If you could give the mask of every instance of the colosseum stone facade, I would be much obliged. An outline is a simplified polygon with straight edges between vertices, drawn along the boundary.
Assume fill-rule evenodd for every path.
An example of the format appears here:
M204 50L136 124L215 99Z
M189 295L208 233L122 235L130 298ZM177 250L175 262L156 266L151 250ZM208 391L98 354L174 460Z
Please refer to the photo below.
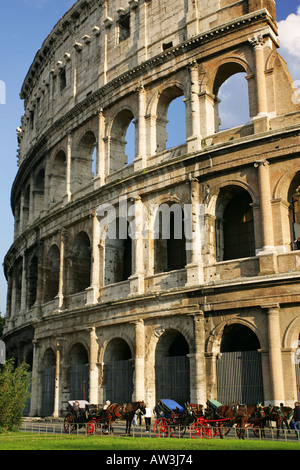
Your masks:
M3 264L8 284L7 316L4 337L8 356L29 362L32 375L32 396L27 412L32 416L60 416L69 399L84 399L99 405L107 399L120 402L143 399L153 406L158 398L170 398L204 404L209 397L227 403L259 401L292 404L299 398L300 258L297 242L300 215L298 197L300 182L300 101L285 63L278 53L279 43L274 0L128 0L78 0L58 23L35 56L20 93L26 109L18 132L19 168L12 188L11 203L15 221L15 238ZM221 131L219 125L219 91L224 82L237 73L244 73L248 90L250 123ZM179 97L184 101L186 137L184 144L166 149L169 104ZM132 122L135 130L135 153L132 161L126 156L126 134Z

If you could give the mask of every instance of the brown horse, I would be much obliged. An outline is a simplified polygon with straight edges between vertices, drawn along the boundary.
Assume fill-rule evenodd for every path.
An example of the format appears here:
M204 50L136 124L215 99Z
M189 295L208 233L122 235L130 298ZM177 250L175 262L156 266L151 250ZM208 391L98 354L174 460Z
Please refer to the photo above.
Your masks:
M130 434L131 429L131 425L136 411L140 409L144 415L146 411L146 404L142 401L137 402L133 402L127 404L125 403L121 405L117 403L110 405L107 411L107 418L110 430L112 431L112 423L118 419L126 419L126 434Z
M264 421L274 421L276 422L277 434L277 438L279 438L281 425L285 423L288 429L288 427L287 420L291 417L293 413L293 409L289 407L278 407L269 405L269 406L263 408L264 413L265 417Z
M226 405L221 405L223 406L218 407L216 411L217 416L221 419L225 419L229 420L225 424L227 428L229 424L231 428L235 423L237 426L237 433L240 439L244 439L246 425L256 413L261 415L262 411L261 405L239 405L234 407ZM220 431L220 436L222 439L221 429Z
M114 403L110 405L105 412L104 420L108 423L109 432L112 433L113 433L113 424L117 419L121 417L120 413L121 405L118 404L118 403Z

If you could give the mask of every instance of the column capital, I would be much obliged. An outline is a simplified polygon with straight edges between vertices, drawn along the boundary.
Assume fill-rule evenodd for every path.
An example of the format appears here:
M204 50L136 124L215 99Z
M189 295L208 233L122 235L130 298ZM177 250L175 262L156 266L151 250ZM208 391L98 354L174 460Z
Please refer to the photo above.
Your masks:
M262 303L261 308L264 309L268 310L268 314L270 311L279 310L280 306L280 304L275 302L276 303L272 302L274 303L269 303L263 304Z
M268 160L262 159L260 160L255 161L254 166L255 167L257 168L258 167L268 166L270 164Z
M253 49L255 49L259 47L263 47L264 45L264 39L262 34L256 34L258 35L254 35L253 37L248 39L248 41Z

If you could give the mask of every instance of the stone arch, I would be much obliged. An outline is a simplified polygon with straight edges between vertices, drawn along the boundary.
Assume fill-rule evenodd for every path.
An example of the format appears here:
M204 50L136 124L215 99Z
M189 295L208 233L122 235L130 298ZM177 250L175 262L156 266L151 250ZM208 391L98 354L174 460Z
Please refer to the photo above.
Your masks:
M211 334L208 349L214 354L216 362L216 379L217 398L220 402L229 404L240 403L255 403L264 401L264 390L261 351L264 342L253 324L247 320L235 317L221 322Z
M23 209L23 225L22 229L25 230L26 226L28 225L30 216L31 216L30 211L31 202L32 194L32 189L30 183L28 182L25 186L24 190Z
M123 337L116 336L108 341L106 342L103 354L103 361L104 365L103 372L103 389L105 400L109 400L112 402L118 402L120 403L132 401L133 389L133 351L126 337L122 336Z
M212 330L208 339L207 344L207 353L211 353L218 354L220 353L221 343L223 332L226 325L230 326L234 324L242 325L242 326L246 327L253 332L256 336L262 349L268 349L268 345L265 337L261 333L259 329L250 321L244 318L238 317L229 318L222 321Z
M187 263L184 218L184 211L177 198L174 197L162 200L160 205L156 209L153 214L154 253L154 272L156 273L170 271L178 269L183 269Z
M113 284L119 282L126 281L132 274L132 240L129 231L129 222L124 218L116 216L116 218L110 222L113 224L113 230L108 225L106 231L108 235L111 234L111 236L106 236L105 240L104 257L104 284L107 285Z
M217 261L222 261L255 256L255 229L253 207L253 200L250 194L243 184L236 184L232 185L223 185L218 192L217 196L214 201L215 205L215 235L216 257Z
M81 231L74 237L73 241L70 245L69 262L69 267L68 288L70 294L75 294L83 291L90 286L91 280L91 244L90 239L88 235L85 231Z
M190 349L189 344L184 335L177 329L170 327L162 332L157 341L155 351L155 377L156 401L164 398L171 397L176 401L182 404L190 400L190 364L189 359Z
M222 57L216 64L209 63L209 66L207 66L208 72L201 85L202 91L207 93L210 97L207 102L207 104L210 108L209 114L212 118L214 122L209 125L213 132L218 132L220 124L219 105L220 101L219 96L219 92L223 84L233 76L241 73L246 74L246 79L252 75L252 70L247 61L240 57L230 56L228 57ZM249 118L255 115L255 110L250 108L250 103L252 102L251 97L254 92L250 86L250 82L248 80L248 101L247 105L249 110ZM209 70L210 66L212 70Z
M156 151L159 153L166 150L166 144L168 140L167 128L168 120L168 110L171 102L180 97L185 95L185 90L180 82L168 82L161 91L157 94L156 105ZM184 116L185 124L186 128L186 116Z
M89 394L89 349L83 344L81 340L78 340L73 342L72 346L69 348L68 357L68 363L70 367L70 400L88 400Z
M45 171L44 167L39 167L41 168L38 168L35 174L34 183L34 190L32 195L33 199L33 204L34 218L38 218L43 210L44 209L45 197Z
M126 135L129 127L131 123L135 118L135 111L129 106L125 106L118 110L118 111L111 120L108 127L109 143L109 174L113 173L121 169L126 166L129 162L128 157L125 152L126 142ZM136 150L134 152L136 155Z
M38 256L34 253L28 263L28 268L27 289L27 308L31 309L34 305L36 301L37 295L38 272Z
M300 315L297 315L288 326L284 334L282 347L285 348L295 348L297 343L297 347L298 347L298 343L300 330Z
M289 220L289 229L282 235L286 237L282 240L282 244L286 246L288 250L292 249L296 250L300 250L300 242L298 240L300 236L300 165L296 165L291 172L289 171L283 174L276 185L274 191L274 198L282 201L281 208L282 224L284 228L283 220Z
M41 416L52 416L54 409L55 383L56 356L54 349L50 346L44 348L44 352L42 356L41 375L42 384L41 405Z
M54 300L58 293L59 289L60 260L60 250L58 246L54 243L50 248L47 253L45 258L44 269L44 277L43 300L45 303Z
M216 208L220 192L223 188L236 186L237 188L241 188L249 193L254 204L259 203L259 196L255 190L247 183L243 181L236 179L229 179L224 181L223 181L216 185L212 187L206 188L208 189L207 194L203 202L207 207L208 213L212 214L216 214L217 209Z
M67 159L66 154L64 149L59 149L55 154L51 162L51 170L49 188L50 193L49 198L50 203L57 203L62 202L63 198L66 193L66 177Z
M288 198L290 190L292 183L296 176L300 174L300 164L295 164L292 169L282 174L280 178L278 180L274 188L273 194L273 198L279 199L280 198L288 202Z
M82 132L72 152L72 175L71 182L72 192L76 192L82 189L92 183L94 175L93 172L93 159L95 156L95 149L97 145L97 140L94 131L89 129Z

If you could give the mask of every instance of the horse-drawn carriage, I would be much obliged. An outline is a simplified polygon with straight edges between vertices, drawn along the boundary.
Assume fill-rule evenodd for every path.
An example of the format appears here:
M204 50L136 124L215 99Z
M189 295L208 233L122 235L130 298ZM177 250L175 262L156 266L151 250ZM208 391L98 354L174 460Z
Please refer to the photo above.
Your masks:
M226 418L220 417L217 412L218 408L223 405L221 403L215 400L207 400L207 407L203 412L202 408L200 414L198 405L189 404L189 407L194 417L194 421L190 427L190 434L191 438L196 439L201 438L210 439L220 435L220 439L230 431L231 427L230 419Z
M170 399L161 399L157 404L154 410L157 416L157 418L154 424L154 432L157 437L173 437L178 438L183 436L186 431L186 427L192 423L194 419L187 411L187 409L183 407L175 401Z
M65 432L69 434L78 429L85 427L88 434L94 434L97 428L101 428L103 432L107 432L108 424L107 414L101 405L93 405L88 402L84 400L74 400L68 402L67 407L67 413L64 419L64 428Z
M126 434L130 434L131 423L137 410L140 409L143 414L145 414L145 402L122 403L124 404L113 403L105 410L102 405L93 405L83 400L74 400L68 402L67 409L68 412L64 419L64 429L67 434L72 433L75 429L86 428L88 434L96 434L97 429L101 429L104 433L113 432L112 424L118 419L126 421Z
M173 400L168 399L164 399L159 401L155 408L157 418L154 424L154 432L157 437L168 437L181 438L185 433L188 427L190 431L190 437L194 439L201 438L211 439L219 434L221 438L229 432L232 425L231 420L226 417L222 417L218 415L217 411L222 404L214 400L208 400L206 409L203 410L203 406L194 404L187 403L184 407Z

